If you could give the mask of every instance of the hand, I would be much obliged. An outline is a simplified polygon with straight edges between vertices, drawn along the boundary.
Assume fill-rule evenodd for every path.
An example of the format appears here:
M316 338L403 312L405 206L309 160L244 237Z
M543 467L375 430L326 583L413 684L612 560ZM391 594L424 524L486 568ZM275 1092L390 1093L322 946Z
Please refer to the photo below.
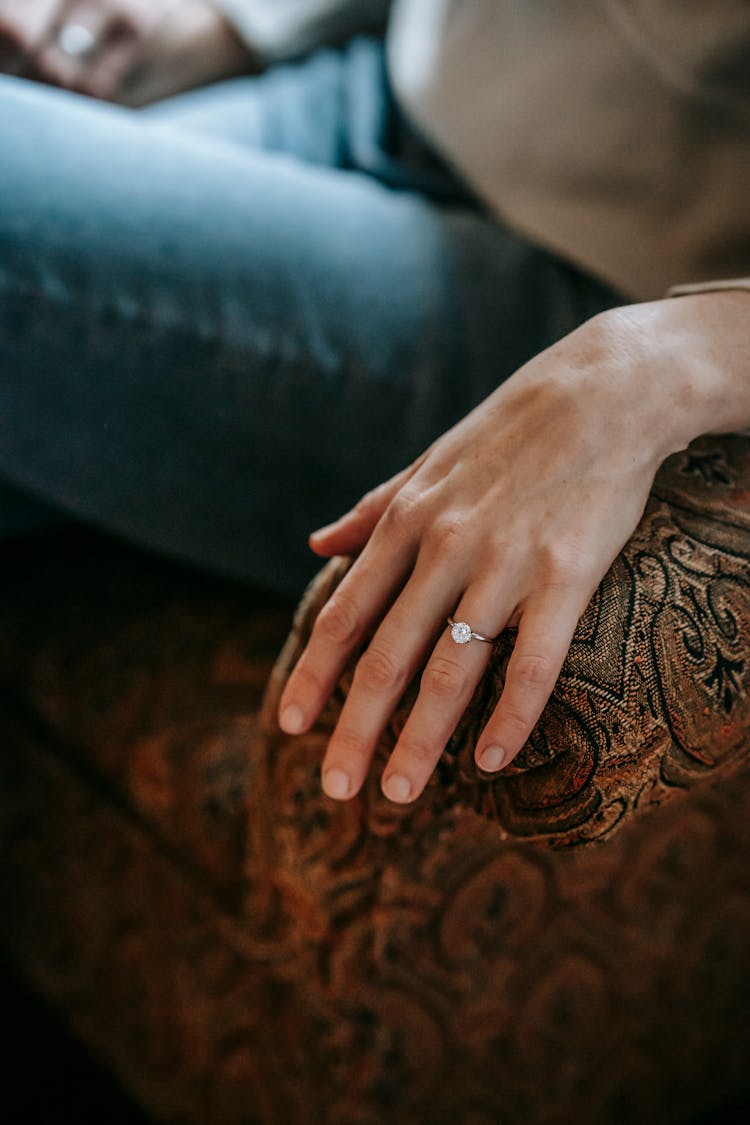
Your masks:
M209 0L0 0L0 71L25 76L102 99L120 101L133 106L252 67L250 53Z
M716 344L726 339L737 358L737 410L749 425L747 294L704 295L620 309L600 315L525 366L400 475L365 497L351 512L310 539L319 554L360 554L321 614L280 701L280 721L285 732L299 733L313 725L349 657L362 648L351 688L323 761L323 787L329 796L342 799L356 795L364 780L377 740L411 678L427 658L419 695L383 774L382 791L395 802L413 801L424 787L488 663L491 646L475 641L459 646L452 639L445 619L450 615L490 638L517 624L518 633L502 696L475 749L479 766L492 772L508 764L523 747L554 687L578 621L600 581L639 522L659 464L670 454L727 419L727 382L717 378ZM702 313L719 311L719 317L696 319L696 300ZM698 324L712 329L700 336Z

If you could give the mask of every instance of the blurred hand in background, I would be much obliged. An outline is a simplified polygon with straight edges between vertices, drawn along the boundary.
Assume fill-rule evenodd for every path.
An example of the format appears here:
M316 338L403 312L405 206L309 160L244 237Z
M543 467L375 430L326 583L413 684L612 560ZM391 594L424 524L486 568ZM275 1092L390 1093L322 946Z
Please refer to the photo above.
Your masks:
M0 72L22 76L98 98L135 106L238 73L257 70L259 64L219 10L208 0L0 0Z

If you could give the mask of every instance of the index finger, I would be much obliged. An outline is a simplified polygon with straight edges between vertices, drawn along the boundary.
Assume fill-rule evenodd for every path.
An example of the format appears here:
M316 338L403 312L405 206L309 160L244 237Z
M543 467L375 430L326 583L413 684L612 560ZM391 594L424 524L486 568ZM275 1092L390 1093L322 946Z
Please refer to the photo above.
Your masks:
M307 645L290 676L279 705L279 724L289 734L300 734L312 725L333 689L350 656L362 643L375 622L400 588L413 566L416 553L414 519L409 499L401 494L392 503L377 526L372 537L339 586L319 613Z

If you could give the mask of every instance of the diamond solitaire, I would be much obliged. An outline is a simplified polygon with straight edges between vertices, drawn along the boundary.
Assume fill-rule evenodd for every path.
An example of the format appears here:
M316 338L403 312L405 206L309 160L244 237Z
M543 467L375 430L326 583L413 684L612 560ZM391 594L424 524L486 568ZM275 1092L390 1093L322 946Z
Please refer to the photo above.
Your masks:
M471 641L472 637L472 630L469 624L462 622L454 622L451 627L451 636L454 642L458 644L465 644Z
M455 621L451 618L448 618L448 624L451 628L451 635L452 639L456 644L463 645L468 643L472 640L476 640L490 644L494 644L497 638L493 638L487 637L473 630L468 623Z

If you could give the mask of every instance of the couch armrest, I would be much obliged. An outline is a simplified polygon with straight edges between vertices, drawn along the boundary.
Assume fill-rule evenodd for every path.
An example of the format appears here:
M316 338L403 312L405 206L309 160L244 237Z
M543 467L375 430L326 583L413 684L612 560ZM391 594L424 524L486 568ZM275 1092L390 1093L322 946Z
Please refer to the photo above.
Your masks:
M564 847L601 838L632 817L673 798L687 788L734 772L750 759L750 442L739 437L704 439L669 460L660 473L640 525L611 568L580 621L555 691L524 750L496 779L488 779L474 766L473 749L502 689L515 633L507 630L494 652L489 668L420 803L429 806L460 805L474 810L505 833ZM273 732L279 694L319 611L345 573L348 561L332 560L309 589L297 613L293 632L275 669L265 704L266 729ZM369 785L377 787L379 773L411 706L417 684L412 684L383 737ZM321 746L332 729L354 670L349 666L310 739Z

